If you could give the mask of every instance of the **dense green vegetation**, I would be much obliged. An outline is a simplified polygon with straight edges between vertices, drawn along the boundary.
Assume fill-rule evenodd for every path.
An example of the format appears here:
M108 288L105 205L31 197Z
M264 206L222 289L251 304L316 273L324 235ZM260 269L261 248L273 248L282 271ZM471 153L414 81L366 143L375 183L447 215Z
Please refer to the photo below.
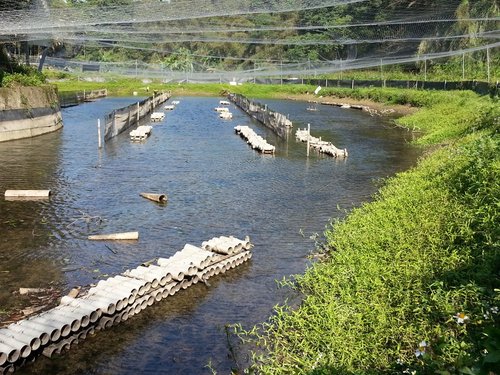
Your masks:
M419 374L497 374L500 367L500 274L500 167L499 104L468 92L454 93L374 90L363 93L373 98L399 103L411 102L424 108L416 114L400 119L399 123L411 128L420 128L424 134L417 142L433 147L414 169L387 180L372 202L350 212L346 219L333 222L326 232L327 260L312 265L304 275L296 276L285 283L305 295L302 304L296 309L279 305L270 321L241 336L250 339L260 347L255 353L253 368L259 373L358 374L402 373Z
M26 86L38 86L44 84L46 80L44 75L31 66L20 64L9 58L5 51L5 50L0 49L0 87L9 87L17 85Z

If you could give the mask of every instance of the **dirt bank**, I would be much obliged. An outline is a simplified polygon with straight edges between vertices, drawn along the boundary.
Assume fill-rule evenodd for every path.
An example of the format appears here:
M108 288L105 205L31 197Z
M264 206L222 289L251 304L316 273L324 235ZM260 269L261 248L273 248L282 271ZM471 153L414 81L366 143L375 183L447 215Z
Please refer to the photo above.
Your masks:
M419 108L402 105L388 105L381 103L368 100L359 100L351 98L345 98L347 97L340 98L333 96L322 97L311 94L283 94L282 99L297 100L318 103L328 105L336 105L341 106L343 103L354 107L357 109L362 109L374 114L381 115L404 116L416 112Z

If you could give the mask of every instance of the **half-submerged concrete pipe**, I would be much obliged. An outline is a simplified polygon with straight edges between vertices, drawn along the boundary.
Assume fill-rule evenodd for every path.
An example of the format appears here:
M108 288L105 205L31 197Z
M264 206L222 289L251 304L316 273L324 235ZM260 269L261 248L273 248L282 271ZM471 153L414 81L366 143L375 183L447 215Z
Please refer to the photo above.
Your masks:
M201 247L186 244L183 249L169 258L158 258L158 265L140 266L123 274L99 281L96 286L89 288L84 296L76 298L66 296L62 298L60 305L46 312L0 329L0 374L13 371L24 364L34 360L41 353L48 357L65 352L91 334L108 328L127 320L153 304L201 281L205 281L216 274L223 273L251 258L251 254L249 250L252 246L248 237L243 240L231 237L216 237L203 243Z

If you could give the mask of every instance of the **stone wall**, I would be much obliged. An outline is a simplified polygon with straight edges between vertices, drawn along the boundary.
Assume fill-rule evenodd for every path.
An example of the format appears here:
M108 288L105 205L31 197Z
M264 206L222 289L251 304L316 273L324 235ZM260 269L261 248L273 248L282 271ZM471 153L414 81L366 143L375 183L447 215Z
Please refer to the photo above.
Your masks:
M63 125L58 96L56 87L50 86L44 86L42 87L30 87L0 88L0 142L36 136L55 131L61 128Z

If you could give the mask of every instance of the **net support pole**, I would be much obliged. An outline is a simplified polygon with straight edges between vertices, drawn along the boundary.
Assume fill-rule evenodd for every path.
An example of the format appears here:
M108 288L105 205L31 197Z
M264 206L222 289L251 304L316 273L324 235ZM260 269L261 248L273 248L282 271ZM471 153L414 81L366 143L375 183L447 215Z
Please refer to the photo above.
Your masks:
M465 81L465 53L463 53L462 56L462 80Z
M486 53L487 71L487 79L488 85L490 82L490 53L489 48L486 49Z
M424 81L427 81L427 60L428 59L424 58Z
M137 125L139 125L140 117L140 104L141 103L137 102Z

